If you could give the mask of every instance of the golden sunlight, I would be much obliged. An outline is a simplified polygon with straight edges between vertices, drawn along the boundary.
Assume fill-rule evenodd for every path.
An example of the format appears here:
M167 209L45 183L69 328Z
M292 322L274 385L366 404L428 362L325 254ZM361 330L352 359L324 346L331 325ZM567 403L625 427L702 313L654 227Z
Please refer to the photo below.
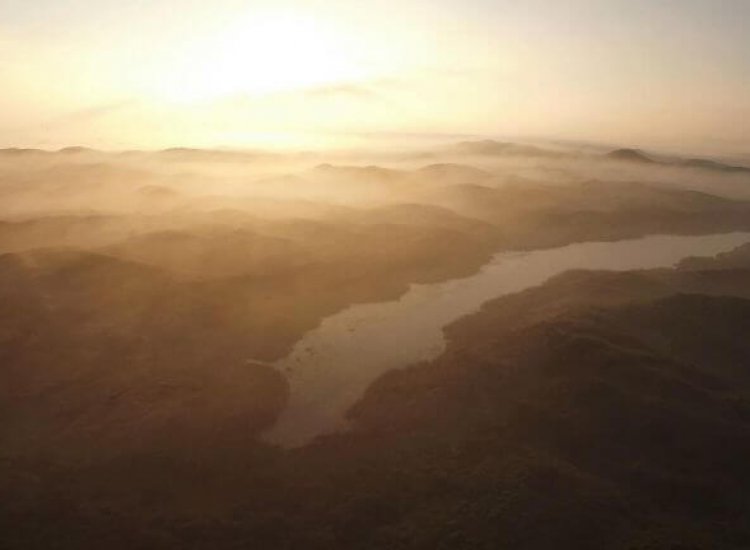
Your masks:
M481 550L750 549L750 123L750 0L0 0L0 550L131 550L341 549L346 550Z
M186 56L184 50L168 59L152 91L156 98L178 103L210 100L222 97L246 94L256 95L352 80L364 76L363 72L347 54L348 49L343 34L332 25L309 16L284 12L274 12L263 14L255 13L243 16L227 27L192 46Z

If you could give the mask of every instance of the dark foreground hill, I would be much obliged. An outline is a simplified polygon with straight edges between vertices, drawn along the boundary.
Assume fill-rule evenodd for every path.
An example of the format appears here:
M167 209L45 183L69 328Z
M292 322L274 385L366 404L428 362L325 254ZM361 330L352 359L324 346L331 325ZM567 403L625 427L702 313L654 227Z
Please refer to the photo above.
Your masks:
M376 382L351 412L353 428L349 433L321 439L304 449L282 451L248 439L225 447L208 449L212 434L199 434L187 449L121 454L107 461L64 463L20 461L7 463L3 491L4 544L9 548L327 548L708 549L738 549L750 547L750 338L750 264L743 251L673 270L625 273L569 272L540 287L490 303L481 312L450 326L448 350L437 360L390 373Z
M472 274L499 249L533 249L594 240L607 241L658 233L699 234L750 229L750 203L692 191L584 178L563 186L506 176L490 167L497 156L556 158L489 142L472 152L484 169L442 161L419 170L327 165L295 175L251 174L249 159L221 155L197 173L194 151L177 151L153 156L170 158L153 167L128 154L115 164L102 152L1 154L0 289L0 549L426 548L746 548L746 463L748 249L713 260L690 260L678 271L619 274L575 272L534 290L495 303L449 329L451 345L442 359L383 376L352 411L352 431L294 451L265 444L258 435L275 421L288 397L287 375L270 365L324 318L352 304L397 299L414 283L429 283Z
M412 473L430 471L443 483L441 490L421 494L430 506L412 508L402 526L417 525L413 532L432 534L416 547L515 548L745 548L750 542L748 495L750 477L746 466L750 453L750 262L738 266L742 254L723 256L711 272L692 270L619 274L578 272L566 274L540 288L500 300L450 328L450 347L438 361L385 375L352 412L364 440L377 438L379 449L398 449L416 461Z

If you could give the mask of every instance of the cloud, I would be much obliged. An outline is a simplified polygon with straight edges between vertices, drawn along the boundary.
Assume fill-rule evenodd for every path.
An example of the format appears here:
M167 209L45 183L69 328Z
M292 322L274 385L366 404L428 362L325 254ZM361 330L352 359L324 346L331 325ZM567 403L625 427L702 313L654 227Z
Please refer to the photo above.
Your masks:
M56 119L52 122L53 125L86 122L98 119L109 115L118 112L134 107L140 103L136 100L130 99L100 105L74 111L61 116Z

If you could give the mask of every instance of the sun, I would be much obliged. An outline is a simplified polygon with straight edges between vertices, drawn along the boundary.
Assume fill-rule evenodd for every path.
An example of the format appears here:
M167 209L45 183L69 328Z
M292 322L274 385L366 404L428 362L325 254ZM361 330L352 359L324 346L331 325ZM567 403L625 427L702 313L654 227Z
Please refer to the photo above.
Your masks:
M241 94L263 94L352 80L363 77L362 70L351 57L344 36L332 25L307 16L290 13L279 12L267 14L252 14L241 17L219 32L187 45L169 59L156 79L155 94L160 98L175 102L194 102Z

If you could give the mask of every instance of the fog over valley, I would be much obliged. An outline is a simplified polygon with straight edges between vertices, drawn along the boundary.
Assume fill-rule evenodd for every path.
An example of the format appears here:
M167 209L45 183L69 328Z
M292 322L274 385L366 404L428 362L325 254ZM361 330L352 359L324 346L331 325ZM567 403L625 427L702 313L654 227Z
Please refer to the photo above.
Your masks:
M0 550L747 550L750 546L750 130L750 3L744 0L524 0L346 0L152 0L148 2L0 0Z
M272 509L337 526L324 504L305 511L296 504L326 474L319 460L344 468L326 492L352 491L345 464L362 463L349 454L372 446L372 459L393 448L416 453L423 431L396 427L453 402L422 410L410 391L394 396L388 385L417 376L441 392L458 390L430 374L462 345L459 317L482 319L505 303L492 298L538 285L569 269L640 269L669 266L686 257L729 252L750 240L750 169L743 166L663 156L631 150L595 152L481 139L406 153L354 151L303 153L183 149L159 151L106 152L85 149L0 151L0 290L2 294L3 488L15 497L4 504L4 516L27 527L15 531L17 544L27 547L64 528L73 548L94 537L118 537L163 545L143 530L156 514L168 523L158 529L177 545L184 544L182 522L212 516L201 529L223 533L226 514L250 513L242 528L256 534ZM523 307L527 322L486 326L470 338L481 338L490 327L518 332L523 341L554 325L559 338L581 338L561 320L601 293L606 308L695 292L747 299L747 262L733 260L728 271L707 259L693 261L676 273L635 271L595 291L570 288L553 294L555 300ZM452 422L471 422L477 405L465 405L432 445L473 445L474 428L454 435ZM277 494L257 512L248 509L247 496L262 490ZM357 484L394 474L376 461ZM51 522L57 507L65 505L79 527ZM286 468L309 472L311 487L295 485ZM287 539L292 546L323 534L313 528ZM493 365L495 350L482 344L470 353L489 354L478 362ZM388 501L405 497L387 484L378 489ZM553 278L549 284L527 292L553 292L565 279ZM404 443L384 443L383 429L399 437L412 434ZM419 511L423 497L398 504ZM684 240L657 242L661 234L682 235ZM108 520L97 514L100 506L116 511ZM744 338L730 344L745 358ZM659 290L647 290L637 279L652 280ZM584 384L576 370L565 384ZM440 334L449 324L447 350Z

